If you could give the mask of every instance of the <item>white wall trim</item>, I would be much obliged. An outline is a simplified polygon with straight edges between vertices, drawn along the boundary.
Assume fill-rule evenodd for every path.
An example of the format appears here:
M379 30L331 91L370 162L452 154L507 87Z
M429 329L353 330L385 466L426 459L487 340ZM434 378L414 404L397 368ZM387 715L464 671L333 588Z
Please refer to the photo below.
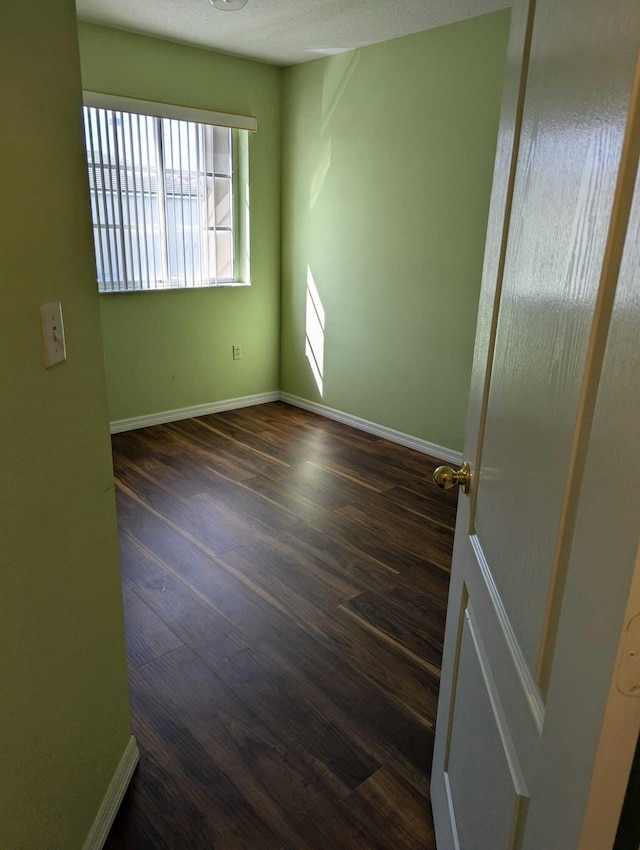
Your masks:
M83 850L102 850L109 832L139 760L139 753L135 737L131 736L118 766L111 781L95 819L83 846Z
M244 116L219 112L193 107L188 107L115 95L106 93L83 90L84 105L100 108L188 121L257 132L257 118L250 116Z
M267 403L280 400L280 392L275 391L232 399L200 405L165 411L127 419L110 421L110 430L112 434L181 420L214 413Z
M329 407L325 405L314 402L286 393L280 393L280 400L287 403L310 411L388 440L454 464L462 464L462 453L404 433Z
M327 406L286 393L274 391L265 393L225 400L217 402L165 411L132 418L110 421L110 430L112 434L181 420L214 413L262 404L280 400L287 403L391 441L453 464L462 464L462 453Z

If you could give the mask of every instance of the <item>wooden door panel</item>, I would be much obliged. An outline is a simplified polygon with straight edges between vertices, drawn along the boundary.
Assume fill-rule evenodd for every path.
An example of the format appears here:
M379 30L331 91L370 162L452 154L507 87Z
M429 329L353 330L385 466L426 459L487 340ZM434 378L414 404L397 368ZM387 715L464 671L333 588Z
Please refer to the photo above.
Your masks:
M509 772L514 809L501 808L497 810L478 805L474 806L471 816L476 828L479 822L489 831L502 830L511 837L505 845L495 845L497 850L514 848L526 814L527 784L524 777L530 776L534 768L544 719L544 708L539 690L523 655L497 590L477 536L458 534L452 558L458 567L452 574L447 615L447 648L438 713L435 764L443 773L434 772L431 789L435 821L440 835L444 831L448 837L440 839L439 847L468 849L461 835L472 833L465 825L472 786L479 788L476 766L483 762L488 781L495 771L501 775L501 788L506 785L504 778ZM460 714L472 717L480 700L491 705L491 712L484 710L477 724L492 730L495 734L480 733L476 740L485 752L485 761L470 750L468 740L458 741L459 730L473 724L471 719L461 725ZM476 767L467 766L467 773L462 781L451 776L455 765L449 754L466 750ZM458 521L464 528L469 526L469 501L465 498L459 505ZM491 823L499 814L508 818L508 826ZM465 650L465 637L474 639ZM482 837L486 847L495 847ZM478 669L485 671L478 680Z
M629 684L640 685L637 669L622 677L622 665L634 648L625 642L631 622L640 614L640 508L638 436L640 432L640 175L640 7L636 6L635 32L639 34L635 86L630 100L626 143L620 166L618 190L602 277L609 294L598 313L591 358L599 375L595 394L584 403L588 425L578 508L571 548L555 658L551 676L539 763L532 785L533 798L524 850L566 850L608 850L612 848L640 724L640 698L629 694Z
M465 819L466 808L473 804L460 781L451 784L449 773L449 746L454 742L454 715L459 693L466 695L470 689L466 663L460 666L467 604L471 598L476 619L482 621L481 642L491 648L495 692L502 703L508 725L507 734L517 743L514 755L525 771L530 767L540 732L543 711L540 700L499 597L475 530L475 499L478 488L474 485L469 498L460 497L453 560L455 566L451 578L431 790L433 812L439 850L467 850L460 842L457 818ZM465 452L476 478L482 463L483 440L504 272L528 68L528 59L534 20L534 0L518 0L513 7L489 218L465 445ZM515 804L512 812L500 813L508 822L507 832L513 828ZM526 789L512 784L514 794L525 797ZM461 824L461 832L465 837L470 830ZM501 747L494 748L498 761Z
M490 383L509 230L526 88L530 47L534 22L535 0L515 0L512 9L505 75L490 204L472 372L465 438L465 455L474 470L481 468L483 437ZM471 494L473 518L476 489Z
M564 752L564 741L573 736L571 710L581 712L569 685L573 645L561 626L574 600L563 599L590 427L588 396L598 391L599 369L593 339L609 331L601 309L617 281L606 271L617 183L640 32L640 4L635 0L536 0L535 22L527 0L515 1L488 234L465 450L472 469L472 493L460 497L448 612L431 790L439 850L520 850L577 850L576 825L586 803L571 780L572 759L586 770L583 747L596 746L594 725L573 753ZM566 669L552 692L555 716L544 704L556 648L556 634L563 635L562 659ZM548 777L563 775L562 793L550 794ZM563 823L564 843L558 838L565 805L573 811L574 823ZM596 679L587 659L580 659L587 683ZM570 629L585 632L585 625L573 619ZM533 32L529 64L526 34ZM556 818L553 828L546 823L546 812Z
M615 80L610 77L611 65L598 62L603 31L616 31L625 3L607 4L594 0L588 2L539 2L527 92L491 382L475 520L475 525L501 597L530 666L537 668L571 452L586 359L625 128L624 120L633 76L638 29L616 34ZM518 569L514 571L512 553L518 553Z
M525 658L499 594L477 536L473 535L469 537L470 551L466 554L465 589L475 612L476 630L484 645L490 649L492 673L496 688L509 721L511 735L516 742L520 761L527 770L533 765L537 745L544 721L544 707L540 692Z
M468 850L509 850L521 826L528 798L528 794L508 722L477 627L472 608L468 605L465 612L458 667L457 697L453 712L452 731L447 773L460 846Z

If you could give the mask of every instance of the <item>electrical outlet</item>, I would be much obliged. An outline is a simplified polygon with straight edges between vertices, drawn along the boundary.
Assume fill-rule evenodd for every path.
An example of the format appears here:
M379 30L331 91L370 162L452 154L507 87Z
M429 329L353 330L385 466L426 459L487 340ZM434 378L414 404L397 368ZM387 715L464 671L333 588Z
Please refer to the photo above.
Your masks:
M238 360L242 358L242 352L241 345L237 344L234 344L232 348L233 354L233 358L234 360Z

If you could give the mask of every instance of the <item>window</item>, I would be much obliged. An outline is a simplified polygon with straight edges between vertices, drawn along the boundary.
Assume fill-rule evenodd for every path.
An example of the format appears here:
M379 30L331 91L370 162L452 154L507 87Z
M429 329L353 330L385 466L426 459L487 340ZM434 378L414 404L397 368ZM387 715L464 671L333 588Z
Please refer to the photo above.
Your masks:
M245 187L240 192L240 170L237 163L247 159L239 149L238 132L231 127L157 114L94 105L90 103L84 106L84 124L99 292L114 292L204 287L234 283L242 279L242 236L248 228L242 224L248 212ZM194 114L201 111L166 107L166 112Z

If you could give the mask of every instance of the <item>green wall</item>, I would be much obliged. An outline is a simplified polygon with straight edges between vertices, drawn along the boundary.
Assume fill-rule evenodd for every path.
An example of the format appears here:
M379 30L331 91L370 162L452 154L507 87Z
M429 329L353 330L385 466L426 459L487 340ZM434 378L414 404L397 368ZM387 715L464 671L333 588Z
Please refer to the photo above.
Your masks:
M79 29L84 88L257 116L259 129L250 142L252 288L104 295L100 299L110 418L121 419L281 389L454 449L462 448L485 233L510 13L498 13L285 69L81 22ZM324 313L322 393L318 387L305 352L307 287L311 275ZM242 344L243 360L232 361L231 344Z
M98 298L93 283L94 267L80 118L81 94L74 0L4 0L0 5L0 186L0 301L4 311L0 340L0 472L0 673L0 848L12 850L80 850L130 737L121 595ZM43 366L39 304L61 299L66 327L68 361L48 371Z
M510 13L500 12L287 69L284 73L283 157L283 256L281 390L306 398L453 449L462 449L488 208ZM313 278L324 313L324 360L321 393L305 353L308 274Z
M280 178L281 70L272 66L126 32L80 22L79 29L83 85L86 89L257 117L258 133L250 136L251 236L251 287L148 293L109 294L100 297L110 419L121 419L276 390L279 386ZM232 361L232 344L242 344L243 359Z

